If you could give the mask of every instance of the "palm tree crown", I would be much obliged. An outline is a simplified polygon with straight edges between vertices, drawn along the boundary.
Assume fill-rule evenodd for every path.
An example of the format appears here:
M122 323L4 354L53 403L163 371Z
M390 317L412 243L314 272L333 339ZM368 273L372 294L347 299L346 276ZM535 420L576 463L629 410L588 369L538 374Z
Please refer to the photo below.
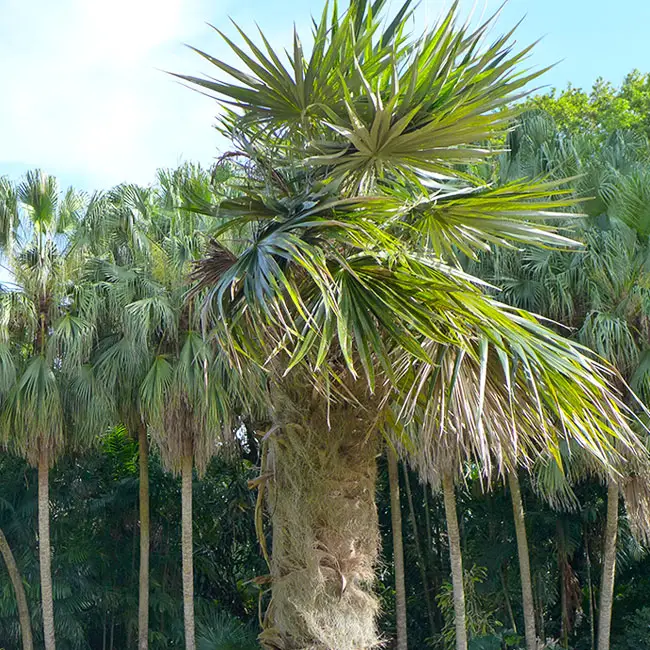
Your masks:
M604 461L608 435L628 432L620 403L603 378L608 372L580 349L539 325L533 317L488 298L477 281L460 270L459 253L472 255L495 243L568 244L544 221L567 204L556 184L515 181L493 188L467 171L492 153L475 143L504 134L512 117L511 103L532 76L518 73L518 65L528 50L513 52L509 34L487 47L482 43L490 21L475 30L458 25L455 6L433 31L416 40L405 37L405 8L383 33L376 15L381 4L354 3L342 18L326 10L315 28L313 52L306 57L297 34L288 71L266 41L262 50L244 34L248 53L223 36L250 71L243 73L204 53L208 60L238 83L187 78L214 93L225 109L222 124L254 166L239 197L222 203L219 210L226 224L217 231L209 254L193 273L200 286L207 287L206 310L224 346L239 361L248 355L265 363L280 358L282 373L302 365L325 394L345 393L343 371L353 378L364 376L369 390L381 392L385 404L406 393L394 371L396 354L406 368L413 364L434 367L439 346L456 348L473 360L484 392L488 362L497 364L506 395L529 398L530 433L541 444L558 446L550 420L559 422L564 433L593 448ZM423 395L438 390L420 374L417 390L408 385L411 417ZM245 227L249 244L233 249L222 238ZM512 418L525 450L526 418Z

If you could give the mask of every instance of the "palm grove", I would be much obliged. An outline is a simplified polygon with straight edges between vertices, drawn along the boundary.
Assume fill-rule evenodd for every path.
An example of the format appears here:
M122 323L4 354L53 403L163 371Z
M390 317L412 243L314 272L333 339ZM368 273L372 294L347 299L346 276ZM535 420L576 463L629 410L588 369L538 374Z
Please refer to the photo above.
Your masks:
M220 36L242 69L198 51L215 69L214 77L182 79L218 100L220 128L233 145L211 171L192 165L161 173L152 187L122 185L102 194L61 193L54 179L39 171L0 186L0 226L7 276L0 298L1 553L5 561L0 597L0 648L238 648L362 650L389 640L399 648L585 648L636 647L647 638L648 588L644 578L625 574L644 563L648 508L644 402L650 394L647 273L648 201L647 78L633 73L619 91L600 83L590 96L579 91L522 100L537 74L523 71L528 49L514 48L512 33L488 40L493 20L471 28L453 10L422 36L412 36L409 4L386 18L381 1L352 3L345 12L326 6L306 51L297 33L287 55L275 52L263 35Z

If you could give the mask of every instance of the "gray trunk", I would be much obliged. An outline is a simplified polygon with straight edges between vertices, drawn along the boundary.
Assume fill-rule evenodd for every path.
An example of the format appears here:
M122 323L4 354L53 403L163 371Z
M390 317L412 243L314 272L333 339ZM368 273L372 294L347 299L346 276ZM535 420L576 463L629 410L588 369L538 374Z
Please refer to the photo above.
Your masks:
M268 448L262 476L266 484L269 512L273 527L271 564L272 596L259 640L265 648L289 650L366 650L379 644L376 623L378 604L373 588L380 538L375 500L378 433L369 427L367 416L363 409L345 405L332 406L328 413L321 398L296 385L292 399L280 395L275 399L276 427L267 440Z
M615 578L617 542L619 494L618 485L611 480L608 486L607 505L607 516L605 536L605 542L598 625L598 650L610 650L610 636Z
M193 579L193 550L192 527L192 482L193 460L192 455L185 455L182 460L181 474L182 480L182 564L183 598L185 641L185 650L195 650L194 590Z
M468 646L465 605L464 584L460 536L456 505L455 490L452 475L444 474L442 480L443 493L448 535L452 578L454 612L455 616L456 650L467 650Z
M49 458L47 450L42 450L39 457L38 472L38 517L39 553L42 611L45 650L55 650L55 639L52 583L49 508Z
M525 516L518 478L516 472L510 472L508 478L511 494L519 560L522 591L522 598L526 644L527 650L537 650L538 645L535 624L535 613L529 551L525 523Z
M140 530L140 551L139 584L138 639L138 650L148 650L149 616L149 564L150 530L149 491L149 472L148 463L149 449L146 426L142 424L139 427L139 508Z
M397 456L393 448L387 448L388 471L390 490L391 515L395 577L396 609L397 650L407 650L408 646L407 635L407 619L404 562L403 539L398 464Z
M22 640L23 650L33 650L33 643L30 616L24 587L16 561L6 538L2 530L0 528L0 553L3 557L13 586L17 603Z

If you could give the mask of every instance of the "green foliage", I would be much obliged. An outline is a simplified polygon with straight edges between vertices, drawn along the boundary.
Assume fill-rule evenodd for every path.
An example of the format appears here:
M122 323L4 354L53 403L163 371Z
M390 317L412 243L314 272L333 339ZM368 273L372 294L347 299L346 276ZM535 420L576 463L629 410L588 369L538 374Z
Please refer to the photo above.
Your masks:
M461 458L489 469L493 454L499 466L534 457L542 446L558 456L558 437L575 438L605 465L613 449L610 438L629 435L624 405L612 394L604 368L525 312L513 310L490 298L478 280L460 271L462 259L515 243L555 248L572 244L548 222L574 203L559 183L511 177L501 187L485 183L470 170L491 163L495 152L476 143L506 136L522 88L539 73L521 72L519 65L529 50L515 51L509 33L488 46L483 39L491 21L473 30L459 21L457 2L430 32L411 38L401 15L391 29L383 33L379 11L383 4L352 3L342 17L327 7L314 27L315 46L306 55L296 34L287 69L262 33L260 46L240 30L243 48L219 32L242 66L240 70L201 51L220 77L184 79L213 94L222 112L221 126L250 165L237 197L220 202L221 223L206 256L194 267L195 292L204 292L203 316L233 366L246 376L251 361L274 378L302 371L324 397L355 400L348 384L370 392L383 385L386 409L380 414L401 436L415 463L428 468L432 457L447 463L454 454L437 455L430 448L458 447ZM231 242L244 226L249 233L242 247ZM447 420L448 398L458 405ZM466 408L468 399L479 406L473 415ZM437 371L444 356L446 372ZM454 436L449 442L438 431Z
M122 427L104 436L99 450L80 456L65 456L52 472L50 496L52 503L53 572L57 643L64 650L87 650L102 647L102 638L113 630L114 648L131 647L137 625L138 532L137 521L137 445ZM229 463L214 460L210 465L203 480L194 484L195 588L198 618L211 628L210 612L223 611L222 621L238 618L243 623L224 625L222 640L232 630L234 639L255 638L247 626L256 624L258 590L250 581L266 569L259 554L253 520L255 500L246 483L256 472L248 461ZM151 649L183 648L179 483L163 470L159 457L152 453L150 466L152 527L151 572ZM39 611L38 560L35 527L35 473L21 460L4 455L0 459L0 522L15 552L26 586L36 643L42 634ZM0 637L10 648L19 647L15 603L3 564L0 560Z
M252 627L246 625L240 620L221 611L216 611L208 615L204 615L200 620L197 627L197 650L255 650L259 647L256 633Z
M87 445L109 422L109 400L90 366L90 354L96 335L96 300L85 284L83 274L83 252L74 242L76 227L94 207L94 199L89 200L71 189L61 195L56 179L38 171L33 171L15 188L4 182L0 186L5 195L0 202L11 202L16 231L15 236L6 238L5 254L13 282L0 293L0 333L3 367L0 389L0 442L36 464L40 454L46 454L50 465L67 445L71 447Z
M650 607L642 607L630 615L625 618L625 632L618 637L615 637L612 646L614 650L637 650L640 648L647 647L650 643Z
M619 88L599 77L589 92L570 86L559 93L554 89L547 95L537 96L527 100L526 106L542 109L553 118L560 129L573 135L585 135L601 140L606 138L614 131L627 129L635 131L648 137L650 133L650 75L635 70L626 76Z
M488 600L479 592L478 588L485 580L487 576L487 569L475 565L464 571L464 583L466 614L468 636L472 639L477 638L476 643L472 648L481 648L484 643L489 650L489 643L486 639L492 635L493 639L497 627L501 625L495 618L496 609L492 609ZM453 593L451 583L447 582L442 585L441 590L436 599L442 613L444 624L441 635L446 649L455 647L455 631Z

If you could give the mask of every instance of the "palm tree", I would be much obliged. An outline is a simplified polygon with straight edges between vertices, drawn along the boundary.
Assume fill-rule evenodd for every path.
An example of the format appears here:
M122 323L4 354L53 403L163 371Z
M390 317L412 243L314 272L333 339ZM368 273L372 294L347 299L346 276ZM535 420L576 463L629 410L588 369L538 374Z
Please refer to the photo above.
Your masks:
M91 211L81 225L79 237L97 257L88 277L102 298L103 305L98 349L95 364L102 379L117 404L117 415L133 435L137 432L139 455L139 497L138 501L139 525L138 650L148 649L149 629L149 565L150 543L149 470L149 444L147 427L139 412L139 388L146 373L151 350L141 346L142 339L135 330L128 328L124 313L125 305L150 295L147 275L141 271L150 254L150 242L147 235L155 205L152 191L133 185L122 185L113 189L107 197L107 208L101 215Z
M475 357L441 346L433 356L436 360L435 366L411 364L416 374L408 380L415 386L429 380L428 394L435 397L428 400L420 417L416 418L419 428L410 434L409 443L419 452L410 459L420 474L436 488L442 488L447 523L452 575L452 588L456 627L456 648L466 650L468 643L465 614L464 577L454 483L462 479L465 467L481 467L480 476L486 488L496 476L507 475L512 494L522 579L522 588L528 647L537 650L529 563L522 502L516 470L517 462L533 470L535 457L542 453L541 449L528 448L525 440L534 444L534 420L529 420L526 414L534 408L535 398L526 394L524 383L520 387L516 403L508 394L508 378L497 360L498 352L490 349L490 345L483 342L483 362L477 362ZM468 411L474 403L480 405L480 419L470 419ZM548 495L558 500L563 496L557 486L551 495L551 487L547 487ZM546 452L551 458L560 454L563 446L559 445L552 453ZM515 413L520 418L518 425L514 425ZM542 426L554 427L554 423L549 421ZM512 363L519 363L515 355ZM410 454L406 444L405 453ZM598 469L597 460L593 464Z
M95 279L105 289L108 304L117 307L118 319L107 334L107 346L97 361L103 375L116 392L127 390L122 402L129 412L124 414L140 431L141 493L141 579L140 648L144 647L148 625L144 619L148 590L148 495L141 492L147 486L147 429L159 448L164 467L181 476L183 592L186 649L193 650L195 646L194 600L193 595L192 488L193 467L202 477L210 459L224 441L221 432L230 430L227 419L231 410L226 398L227 372L203 339L198 308L186 296L185 278L191 262L197 258L206 240L201 217L187 206L207 197L212 203L218 198L208 173L200 168L187 165L172 172L160 171L158 186L151 191L134 189L141 212L146 212L146 220L140 220L141 235L124 238L124 218L116 220L115 231L107 230L108 239L128 240L133 262L124 267L104 263L99 265ZM129 262L123 255L112 254L114 259Z
M612 435L634 447L634 439L603 366L522 311L497 303L459 268L458 250L471 254L495 242L566 243L549 227L529 223L557 207L552 186L518 181L497 189L482 183L465 169L467 163L483 160L491 153L474 144L503 134L513 113L505 107L531 78L516 71L525 52L512 53L509 34L483 49L480 42L490 22L474 31L457 24L456 5L434 30L413 41L404 37L407 5L385 30L376 16L383 3L358 2L340 17L326 9L315 27L313 51L306 57L297 34L287 69L265 39L259 47L242 32L248 52L224 37L249 70L244 73L208 55L203 56L236 82L183 77L218 96L223 111L221 123L249 164L241 195L221 203L219 215L227 222L215 231L211 249L192 274L197 291L205 291L203 317L231 362L244 376L250 363L267 372L273 425L267 434L264 483L273 528L272 595L261 640L267 648L371 648L378 642L374 623L378 604L372 592L379 530L374 495L381 426L393 417L404 426L404 444L416 462L439 444L421 436L440 436L443 409L426 405L445 401L438 389L436 358L448 349L452 358L465 359L481 396L477 413L458 391L460 423L449 429L445 444L458 450L454 437L466 424L475 433L471 447L487 465L490 457L484 433L502 444L495 466L513 464L513 446L524 456L558 446L560 437L574 437L607 465L613 454ZM487 423L486 409L498 415L499 429Z
M92 293L80 281L80 251L70 244L74 229L88 207L83 197L70 190L61 198L55 179L37 171L28 173L16 191L18 212L15 223L20 226L19 235L7 256L13 279L0 296L0 331L2 366L0 393L0 419L3 439L9 447L38 468L38 530L44 636L46 650L55 650L55 641L49 521L49 469L66 444L78 444L93 438L105 422L106 402L103 393L87 363L95 332L95 302Z
M186 650L195 649L193 546L192 537L192 473L195 465L199 478L204 474L208 461L217 450L217 443L225 424L223 419L229 411L222 398L223 377L213 359L210 349L198 331L198 323L194 322L197 329L180 330L168 328L161 340L158 348L167 349L156 356L141 386L141 404L150 424L153 437L159 447L164 465L174 473L181 474L183 594ZM182 310L176 313L182 318L188 316Z
M616 565L618 521L619 497L619 489L616 481L610 481L608 485L607 502L607 516L601 585L601 594L599 611L597 645L598 650L608 650L610 642L611 621L613 605L615 575Z
M19 617L22 640L23 650L34 650L30 616L22 578L19 569L4 532L0 528L0 552L6 564L8 573L14 589Z

